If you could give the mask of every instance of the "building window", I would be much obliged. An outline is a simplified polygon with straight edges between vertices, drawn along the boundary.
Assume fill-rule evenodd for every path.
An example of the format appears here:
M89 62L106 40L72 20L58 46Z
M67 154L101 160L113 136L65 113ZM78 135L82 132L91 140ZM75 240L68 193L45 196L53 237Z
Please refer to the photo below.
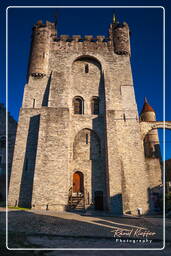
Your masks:
M85 73L88 73L89 71L89 65L87 63L85 66Z
M86 134L86 144L88 144L88 134Z
M97 97L93 97L91 101L91 111L93 115L98 115L99 113L99 98Z
M6 146L6 137L4 136L0 138L0 148L5 148Z
M82 98L80 97L75 97L73 101L74 109L74 114L83 114L84 110L84 102Z
M33 99L33 108L35 108L35 99Z

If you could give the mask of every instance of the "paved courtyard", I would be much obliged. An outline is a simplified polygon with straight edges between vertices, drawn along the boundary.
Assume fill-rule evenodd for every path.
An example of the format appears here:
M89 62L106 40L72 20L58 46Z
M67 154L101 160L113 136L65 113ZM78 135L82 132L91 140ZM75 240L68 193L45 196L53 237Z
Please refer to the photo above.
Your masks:
M112 251L109 249L126 248L134 249L137 248L142 248L151 249L155 248L159 249L163 247L163 227L162 218L153 217L142 217L138 218L128 217L116 217L103 215L99 214L86 216L87 215L72 213L59 213L46 211L20 210L14 210L10 209L8 213L8 228L9 232L8 239L8 248L32 248L32 250L11 251L5 252L5 255L20 255L24 252L24 255L77 255L118 255L137 255L137 251L120 250ZM166 246L165 250L158 250L156 251L148 250L148 255L171 255L171 219L166 219ZM0 208L1 217L0 220L1 229L0 233L4 240L5 227L5 208ZM54 248L64 248L68 251L55 251ZM146 255L147 251L139 251L140 255ZM51 251L40 251L46 248L51 249ZM89 251L80 251L79 248L84 248ZM101 249L101 251L93 250L88 250L97 248ZM34 250L34 248L41 248L38 250ZM73 248L70 250L67 248Z

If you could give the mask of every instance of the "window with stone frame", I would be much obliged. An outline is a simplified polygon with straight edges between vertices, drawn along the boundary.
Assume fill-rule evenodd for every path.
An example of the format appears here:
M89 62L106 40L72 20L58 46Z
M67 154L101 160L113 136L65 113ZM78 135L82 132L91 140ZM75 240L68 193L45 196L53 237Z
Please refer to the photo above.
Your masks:
M98 115L99 113L99 97L93 97L91 101L91 113L94 115Z
M82 98L80 97L75 97L73 101L74 110L74 114L84 114L84 102Z

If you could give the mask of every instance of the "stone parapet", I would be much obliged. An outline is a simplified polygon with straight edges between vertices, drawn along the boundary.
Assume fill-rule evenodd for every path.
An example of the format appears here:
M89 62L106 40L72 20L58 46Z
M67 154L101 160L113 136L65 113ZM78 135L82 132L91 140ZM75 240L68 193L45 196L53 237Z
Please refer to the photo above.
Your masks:
M67 35L62 35L58 36L57 38L57 36L52 40L56 42L61 41L65 41L72 42L70 41L81 42L87 41L92 42L106 42L110 41L110 38L102 35L99 35L95 37L92 36L94 35L86 35L82 37L80 36L82 35L75 35L71 36Z

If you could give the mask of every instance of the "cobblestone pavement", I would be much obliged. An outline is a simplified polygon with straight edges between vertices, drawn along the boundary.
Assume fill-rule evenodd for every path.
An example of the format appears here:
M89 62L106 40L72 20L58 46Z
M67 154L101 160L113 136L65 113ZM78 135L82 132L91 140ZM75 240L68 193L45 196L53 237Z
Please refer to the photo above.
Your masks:
M62 213L39 211L34 211L30 210L26 211L16 210L9 210L8 214L9 218L8 226L9 230L9 241L8 246L11 248L64 248L121 248L162 248L163 246L162 242L163 228L161 218L144 217L138 218L123 218L108 216L83 216L79 214L71 213ZM77 255L99 255L138 255L133 251L118 251L75 251L24 251L30 255ZM167 219L166 237L167 241L165 250L159 251L148 251L148 255L171 255L171 220ZM1 232L5 232L5 210L0 207L1 216L0 220ZM139 233L139 230L145 232L145 231L157 233L147 237L148 241ZM146 255L147 251L139 251L140 255ZM13 253L8 255L15 255L13 251L7 251ZM17 251L17 255L22 253L22 251Z

